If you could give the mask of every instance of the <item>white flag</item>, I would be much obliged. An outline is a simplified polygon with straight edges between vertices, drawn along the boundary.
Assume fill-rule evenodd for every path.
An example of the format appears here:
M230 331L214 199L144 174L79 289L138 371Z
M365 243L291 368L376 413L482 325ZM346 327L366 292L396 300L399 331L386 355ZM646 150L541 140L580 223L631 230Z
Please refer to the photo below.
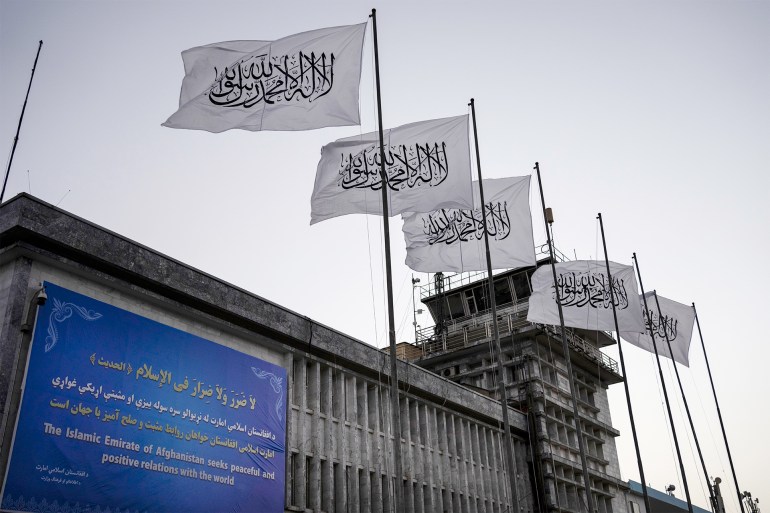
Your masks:
M363 42L366 24L320 29L293 35L274 41L233 41L192 48L182 53L186 75L182 86L179 109L162 125L171 128L197 129L216 133L235 128L254 131L267 130L305 130L331 126L359 125L359 88Z
M440 208L472 208L471 172L468 133L468 115L413 123L384 131L384 139L389 209L390 216L407 212L427 212ZM382 215L382 189L379 131L342 139L326 145L322 148L311 200L311 224L341 215L361 213Z
M182 57L185 73L182 84L179 104L180 108L188 102L198 96L204 91L208 92L213 82L224 69L242 58L259 51L269 45L271 41L241 40L216 43L192 48L182 52Z
M656 303L654 291L646 293L648 307L653 326L652 330L659 355L664 356L689 367L689 350L695 317L692 307L670 300L658 295L658 300L660 304L660 311ZM648 351L654 353L655 349L650 333L648 318L644 317L646 329L645 333L631 333L621 332L621 336L630 343ZM673 352L673 358L667 342L667 336Z
M557 285L563 312L565 326L592 330L615 331L612 302L614 300L620 331L643 333L645 329L640 301L633 267L612 262L609 263L612 276L612 287L608 278L606 262L578 260L556 264ZM528 321L545 324L556 325L560 324L552 270L550 264L539 267L531 278L532 294L529 299Z
M478 186L478 181L473 181L474 209L440 209L427 213L414 213L404 214L403 230L407 248L406 265L415 271L426 272L452 271L459 272L487 269L483 224ZM484 209L489 235L490 256L493 269L510 269L536 265L529 198L530 176L496 179L487 179L483 181L486 205Z

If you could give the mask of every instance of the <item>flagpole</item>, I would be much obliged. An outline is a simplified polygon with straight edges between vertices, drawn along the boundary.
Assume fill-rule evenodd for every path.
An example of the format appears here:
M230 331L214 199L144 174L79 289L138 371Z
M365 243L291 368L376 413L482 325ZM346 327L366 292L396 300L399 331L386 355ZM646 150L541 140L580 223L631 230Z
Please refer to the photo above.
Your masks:
M19 135L26 107L39 56L43 44L43 40L40 40L29 83L22 109L10 156L2 188L0 192L0 204L4 197L14 155L17 144L19 139Z
M632 257L634 261L644 304L647 320L647 325L655 352L659 373L661 383L663 388L664 396L678 460L685 490L688 508L689 513L694 513L682 458L670 405L659 355L652 327L653 326L652 319L648 306L637 258L635 251Z
M505 453L507 462L510 487L512 512L519 512L518 495L516 485L516 473L515 459L508 412L508 402L505 381L505 374L502 362L502 354L497 317L497 311L488 234L486 214L486 207L483 190L483 186L475 109L475 102L472 97L469 104L472 113L474 140L477 164L478 181L486 255L488 278L489 296L491 305L493 330L495 343L494 347L498 378L498 390L502 407L502 413L504 428L504 436L506 447Z
M670 337L667 330L664 325L664 335L670 355L671 355L676 378L681 392L683 402L693 436L696 447L709 492L709 497L715 513L719 511L717 502L709 479L709 475L707 471L700 446L682 384L676 363L673 359L673 352L670 341ZM663 315L657 294L654 290L655 299L658 310L659 317L663 320Z
M620 332L615 303L614 294L614 290L609 262L606 242L603 224L602 214L598 212L598 216L603 244L606 267L608 280L610 285L612 309L614 321L618 342L619 357L623 376L623 380L627 402L632 432L638 464L639 471L645 506L647 513L652 513L643 466L639 445L631 401L628 383L628 379L621 342Z
M405 511L403 496L403 477L401 451L401 429L397 367L396 341L391 263L389 224L388 191L388 181L385 169L386 161L384 149L384 140L382 114L376 15L376 9L373 8L371 13L373 33L374 59L379 135L380 155L381 163L380 172L382 184L382 208L386 271L388 314L388 323L390 347L390 393L394 441L393 440L394 454L394 471L396 480L394 484L395 500L395 512Z
M544 219L546 227L547 244L549 248L554 287L559 315L561 332L562 346L570 383L570 391L577 435L585 490L589 513L595 513L596 511L590 485L590 481L585 450L576 392L576 384L570 358L570 351L566 336L563 311L557 282L557 278L550 226L553 221L552 214L549 218L545 204L542 184L538 161L533 169L536 169L541 198Z
M736 489L738 496L738 500L742 513L745 513L742 497L735 470L729 446L723 421L716 393L712 375L707 355L695 304L692 302L692 307L695 313L695 318L699 334L710 381L718 415L723 436L731 469Z

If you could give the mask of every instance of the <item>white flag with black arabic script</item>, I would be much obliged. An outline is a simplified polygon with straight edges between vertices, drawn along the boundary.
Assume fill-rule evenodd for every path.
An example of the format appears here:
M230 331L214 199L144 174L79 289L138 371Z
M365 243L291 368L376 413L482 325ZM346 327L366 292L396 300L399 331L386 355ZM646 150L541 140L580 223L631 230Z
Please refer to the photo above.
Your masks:
M162 125L171 128L194 129L217 133L231 129L259 130L307 130L330 126L356 125L360 123L359 106L359 89L363 43L366 24L319 29L293 35L273 41L230 41L193 48L182 52L185 74L180 95L179 109Z
M426 272L461 272L487 269L483 222L478 182L473 181L474 209L440 209L427 213L409 213L403 215L403 230L407 248L406 265L415 271ZM484 211L486 218L492 269L511 269L536 265L530 207L529 202L530 176L483 180L485 203Z
M654 353L656 345L659 356L665 356L689 368L689 350L695 318L695 313L692 307L677 302L658 295L660 311L655 300L655 292L649 292L645 294L652 324L652 331L647 316L644 317L646 331L642 333L631 333L621 332L621 337L633 345ZM655 347L650 334L651 330L655 340ZM671 351L669 351L667 340L671 345Z
M212 85L212 81L216 79L224 69L246 56L254 53L269 45L272 41L244 40L236 40L217 43L191 48L182 52L182 57L185 73L182 83L179 102L180 108L203 91L208 91Z
M557 287L554 287L553 272L550 265L544 265L537 269L531 278L532 294L529 299L528 321L559 326L560 321L558 311L556 290L562 307L565 326L592 330L615 331L612 303L614 300L620 331L643 333L645 329L638 290L633 267L609 261L612 278L612 286L607 275L606 261L577 260L575 261L556 263Z
M468 134L468 115L453 117L413 123L384 131L385 168L390 216L407 212L427 212L440 208L472 208L470 153ZM311 202L311 224L346 214L382 214L382 187L379 131L335 141L322 147Z

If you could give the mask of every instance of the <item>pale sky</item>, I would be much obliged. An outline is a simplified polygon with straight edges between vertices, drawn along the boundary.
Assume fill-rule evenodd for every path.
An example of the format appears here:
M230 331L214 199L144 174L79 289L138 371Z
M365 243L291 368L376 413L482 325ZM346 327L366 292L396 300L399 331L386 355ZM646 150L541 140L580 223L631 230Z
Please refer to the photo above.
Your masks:
M25 192L340 331L379 347L387 344L381 222L377 217L349 215L310 226L310 195L322 144L375 129L371 26L367 30L361 92L362 126L295 132L250 132L235 130L219 134L163 128L159 125L176 110L183 71L180 52L194 46L232 39L273 39L316 28L365 22L372 7L377 7L385 126L390 126L467 113L469 98L476 98L483 174L489 178L529 174L540 161L547 204L555 210L555 243L569 257L602 258L596 213L603 212L610 259L628 264L637 252L645 287L684 304L696 303L741 488L764 501L770 499L767 475L770 390L763 371L770 352L764 336L769 278L757 265L770 250L770 204L770 4L766 1L535 1L466 2L394 0L370 4L359 1L74 1L0 0L0 142L9 156L39 40L44 41L5 197ZM647 481L658 490L675 483L678 497L684 497L652 355L623 345ZM720 477L728 511L739 511L697 332L690 353L691 368L679 368L710 475ZM393 218L391 229L398 340L413 341L410 272L406 265L400 218ZM665 370L694 503L708 509L707 492L670 365ZM623 479L639 480L622 384L612 386L610 398ZM531 195L536 241L545 241L538 194ZM606 351L617 360L616 347Z

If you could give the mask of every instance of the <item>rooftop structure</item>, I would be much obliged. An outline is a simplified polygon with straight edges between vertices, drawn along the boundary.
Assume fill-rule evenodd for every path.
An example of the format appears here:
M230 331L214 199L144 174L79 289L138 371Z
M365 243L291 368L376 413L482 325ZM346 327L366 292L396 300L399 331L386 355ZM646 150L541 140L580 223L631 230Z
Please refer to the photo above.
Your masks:
M527 322L528 299L531 293L530 279L536 267L508 271L495 274L494 287L506 388L509 405L526 413L528 417L534 485L540 511L585 512L584 489L569 382L563 353L559 328ZM427 285L420 287L420 299L432 316L435 325L417 330L417 343L410 351L401 351L413 362L442 376L498 399L496 362L492 360L493 324L485 273L444 276L438 272ZM614 438L620 434L611 424L606 388L623 380L617 362L600 350L616 342L605 332L568 329L566 334L577 385L579 419L585 440L591 488L599 513L626 512L624 498L628 485L621 479ZM538 262L538 266L551 263L546 257ZM557 260L565 259L558 253Z

